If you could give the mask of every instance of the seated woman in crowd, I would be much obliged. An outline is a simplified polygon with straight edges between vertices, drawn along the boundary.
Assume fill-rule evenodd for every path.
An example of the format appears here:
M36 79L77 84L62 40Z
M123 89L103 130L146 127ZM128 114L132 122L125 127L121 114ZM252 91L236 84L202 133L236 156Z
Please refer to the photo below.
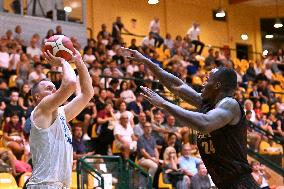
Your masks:
M134 116L132 112L126 110L126 102L124 101L118 101L117 105L118 109L118 110L115 114L115 118L118 123L119 123L121 115L124 113L128 115L128 125L131 125L129 126L134 127L134 122L133 120Z
M161 160L163 158L162 154L164 154L165 150L169 147L173 147L177 153L178 155L181 151L182 145L181 146L181 141L179 140L178 139L177 135L174 133L164 133L164 137L162 138L164 138L162 146L160 153L160 158Z
M28 107L32 106L31 95L29 93L30 88L28 84L26 82L22 87L22 89L19 96L19 105L24 109L22 110L27 111Z
M17 176L20 174L27 172L32 172L32 168L29 164L24 162L24 161L17 160L17 159L11 151L9 150L3 149L5 150L0 150L0 162L1 172L8 172L12 174L13 176Z
M252 171L252 173L251 173L253 177L257 183L260 187L262 189L270 189L268 182L268 181L271 177L271 176L267 171L264 165L260 165L260 163L256 161L252 161L250 165L251 165Z
M136 100L136 98L133 92L129 87L129 83L125 81L122 81L120 85L120 90L121 90L120 94L120 98L122 98L127 104L131 102Z
M4 146L10 148L17 158L17 159L21 159L22 154L23 155L25 148L25 143L23 133L22 124L19 119L19 117L16 113L12 113L10 121L6 124L4 125L3 132L3 140Z
M187 189L189 188L190 180L188 176L180 169L179 170L178 159L177 154L175 148L174 148L170 146L165 149L165 151L163 155L164 159L163 168L165 173L164 176L164 182L173 184L173 186L177 189Z

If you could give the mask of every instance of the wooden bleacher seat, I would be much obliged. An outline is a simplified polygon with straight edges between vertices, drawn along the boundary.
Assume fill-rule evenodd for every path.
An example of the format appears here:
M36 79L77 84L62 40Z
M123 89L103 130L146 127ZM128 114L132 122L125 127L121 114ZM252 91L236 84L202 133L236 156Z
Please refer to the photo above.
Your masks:
M22 174L19 180L19 187L22 188L23 188L24 185L28 178L29 179L30 178L32 173L31 172L27 172L23 174Z
M119 150L115 144L115 142L113 142L112 147L112 153L114 154L118 154L122 153L120 149Z
M9 85L8 83L9 88L17 87L16 86L17 84L16 83L17 75L11 75L9 79Z
M70 188L71 189L77 189L77 172L74 172L73 170L72 175L72 182Z
M159 189L173 189L173 188L172 184L168 184L164 183L163 178L163 174L162 171L159 175L158 185Z
M17 185L17 183L15 179L12 174L8 173L0 173L0 189L20 189Z
M262 113L266 113L265 114L269 112L270 111L269 106L268 104L263 104L262 103L261 108Z

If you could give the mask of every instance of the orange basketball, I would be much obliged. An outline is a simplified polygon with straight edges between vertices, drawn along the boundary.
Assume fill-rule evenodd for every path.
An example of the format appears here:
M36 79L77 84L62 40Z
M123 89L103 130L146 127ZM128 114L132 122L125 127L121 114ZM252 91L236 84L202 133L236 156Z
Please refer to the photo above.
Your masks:
M67 61L71 60L74 53L75 53L75 48L74 50L73 44L69 38L63 35L55 35L51 37L45 42L45 44L42 51L46 52L48 49L50 53L57 57L60 57L66 60Z

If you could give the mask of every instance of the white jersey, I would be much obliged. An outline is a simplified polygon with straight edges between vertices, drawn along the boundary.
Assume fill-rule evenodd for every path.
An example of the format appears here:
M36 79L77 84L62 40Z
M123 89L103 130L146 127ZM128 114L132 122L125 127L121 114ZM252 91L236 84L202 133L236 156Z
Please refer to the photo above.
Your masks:
M43 129L37 127L34 122L33 111L30 116L31 124L30 141L30 145L32 157L33 170L32 175L27 185L28 186L44 185L57 187L60 188L69 188L71 183L72 173L73 150L72 145L72 136L67 124L64 109L63 107L58 107L58 114L55 121L49 128Z

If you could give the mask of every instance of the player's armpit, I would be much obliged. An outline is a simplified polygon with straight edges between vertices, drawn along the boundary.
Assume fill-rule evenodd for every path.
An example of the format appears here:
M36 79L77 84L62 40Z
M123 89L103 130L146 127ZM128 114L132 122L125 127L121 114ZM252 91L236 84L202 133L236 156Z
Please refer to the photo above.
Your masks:
M216 108L210 111L204 116L204 120L206 120L206 127L203 128L205 133L209 133L215 130L223 127L227 125L228 124L232 125L237 124L240 118L241 114L240 108L238 102L234 99L230 98L226 98L218 104Z

